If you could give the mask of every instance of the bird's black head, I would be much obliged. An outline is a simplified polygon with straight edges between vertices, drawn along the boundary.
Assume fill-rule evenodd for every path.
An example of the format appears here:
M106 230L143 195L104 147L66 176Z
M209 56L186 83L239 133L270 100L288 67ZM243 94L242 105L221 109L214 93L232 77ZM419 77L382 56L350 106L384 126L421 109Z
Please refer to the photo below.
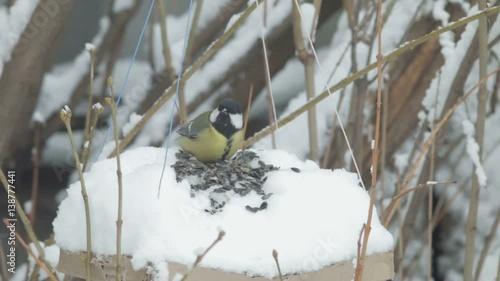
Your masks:
M231 99L225 99L221 101L218 107L218 110L221 112L226 112L230 114L242 114L241 108L240 107L238 103Z
M242 129L243 125L243 117L241 109L238 103L231 99L224 99L215 110L212 111L210 115L210 121L217 131L223 135L227 138L229 138L236 132Z

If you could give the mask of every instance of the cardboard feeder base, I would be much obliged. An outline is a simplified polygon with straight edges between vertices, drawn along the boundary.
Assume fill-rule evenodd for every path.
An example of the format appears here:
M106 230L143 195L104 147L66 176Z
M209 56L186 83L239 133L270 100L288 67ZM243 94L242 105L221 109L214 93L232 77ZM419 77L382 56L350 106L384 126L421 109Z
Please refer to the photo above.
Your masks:
M291 281L349 281L353 279L355 269L351 260L340 263L337 263L317 271L300 274L284 276L284 280ZM381 281L392 280L394 275L393 252L372 254L365 258L363 281ZM189 277L189 281L267 281L271 280L278 281L279 277L272 279L261 277L249 277L243 274L228 272L206 268L198 267L193 271ZM57 270L69 276L86 279L85 262L86 252L77 253L61 250L59 262L57 266ZM91 263L92 269L92 281L111 281L116 280L116 256L102 256L93 259ZM153 280L153 276L147 273L145 269L134 270L129 257L122 258L124 271L123 275L127 281L148 281ZM169 262L169 281L172 281L174 277L177 273L184 274L188 271L187 266L177 263Z

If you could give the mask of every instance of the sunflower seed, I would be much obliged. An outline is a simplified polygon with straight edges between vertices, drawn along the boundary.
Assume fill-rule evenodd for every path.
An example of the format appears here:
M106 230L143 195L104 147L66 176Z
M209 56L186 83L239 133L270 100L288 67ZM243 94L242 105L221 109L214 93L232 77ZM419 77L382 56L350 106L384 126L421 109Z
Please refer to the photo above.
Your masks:
M259 158L255 152L247 151L240 151L230 160L219 161L214 163L203 163L198 161L195 157L188 153L182 150L176 153L177 161L171 166L174 170L176 174L176 180L179 182L189 177L197 178L197 184L191 184L190 196L195 197L199 191L205 191L215 186L213 190L209 191L208 195L210 199L210 207L206 209L207 213L214 214L222 211L226 203L229 199L227 191L233 191L243 197L253 191L260 196L262 200L266 200L271 197L272 193L267 194L262 186L267 180L267 172L278 170L279 167L267 164ZM263 202L260 207L253 207L247 206L252 213L267 208L267 202ZM218 195L224 193L227 195Z
M251 211L249 212L255 213L261 209L258 208L252 207L248 205L244 208L246 208L246 210Z
M267 209L268 205L268 203L266 202L262 202L262 204L261 204L259 209L262 210L263 210Z
M274 193L271 193L267 194L261 197L262 200L266 200L270 198L273 194Z

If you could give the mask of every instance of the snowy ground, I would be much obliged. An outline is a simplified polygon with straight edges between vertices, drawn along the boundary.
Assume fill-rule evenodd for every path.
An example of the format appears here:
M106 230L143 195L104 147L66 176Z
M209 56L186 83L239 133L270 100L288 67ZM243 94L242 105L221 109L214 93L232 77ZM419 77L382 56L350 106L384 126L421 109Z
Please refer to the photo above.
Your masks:
M259 202L257 196L241 198L234 195L222 213L210 216L204 212L209 200L201 196L189 198L189 183L175 183L172 169L173 157L169 158L160 199L156 197L164 149L138 148L124 154L125 214L123 251L134 256L134 264L139 267L152 260L160 274L165 274L163 263L168 260L192 263L199 248L208 246L215 238L219 229L227 231L226 239L205 258L203 266L270 276L277 273L270 252L274 247L279 251L283 270L289 272L314 269L336 261L354 258L360 228L367 216L368 196L357 184L355 175L342 171L320 170L313 162L303 162L282 151L259 151L264 161L283 167L281 171L273 172L266 183L266 191L274 193L266 210L253 214L243 207ZM115 254L116 187L115 160L99 161L86 176L91 201L94 251L103 254ZM441 154L452 152L436 171L436 180L456 180L462 184L471 180L472 164L478 157L470 124L475 124L477 102L471 97L454 115ZM214 82L224 77L260 37L263 10L258 8L219 52L186 83L188 103L210 88ZM451 31L441 35L439 41L445 62L439 75L435 75L422 104L421 120L433 121L436 112L440 115L454 78L477 29L477 22L471 22L458 40ZM427 1L420 7L421 1L398 0L384 25L382 51L386 54L400 45L418 9L416 19L428 15L446 25L450 23L449 4L459 4L467 16L476 13L478 8L462 0ZM477 259L497 213L499 191L495 188L500 182L496 160L500 158L498 125L500 121L498 110L488 117L485 144L484 169L474 170L484 179L479 210ZM54 66L45 77L33 119L42 122L68 101L79 79L88 75L89 56L82 46L82 51L74 60ZM336 30L329 46L317 50L322 67L316 66L315 87L318 94L351 74L351 48L342 56L351 39L347 13L343 11L335 22ZM119 115L120 128L124 134L138 121L139 115L131 115L144 95L153 86L149 78L164 67L159 23L153 29L153 57L157 64L153 68L147 61L135 60ZM437 257L441 273L449 280L460 280L463 262L464 226L469 202L467 188L450 207L453 225L449 232L437 232L447 237L435 243L447 252ZM73 184L54 224L58 242L63 249L85 250L85 228L79 182ZM302 64L294 57L272 80L272 88L281 118L306 103ZM3 67L11 58L12 51L27 23L38 1L30 0L16 0L11 9L0 6L0 76ZM289 125L278 130L278 148L294 153L300 159L305 159L309 152L309 142L303 131L308 127L305 113ZM73 167L72 153L66 133L54 133L47 143L41 161L56 167ZM172 107L170 101L146 126L130 148L165 141ZM324 151L340 95L336 93L317 106L320 149ZM172 47L173 64L177 70L182 50L187 13L176 17L168 16L168 32ZM277 0L269 8L270 17L266 32L270 32L288 16L291 6L290 0ZM373 244L368 247L368 253L391 249L392 239L374 216ZM500 242L498 231L484 265L482 281L492 279L497 273ZM362 39L354 49L358 59L358 69L376 60L374 48L369 54L369 47ZM396 152L397 166L402 170L415 162L407 157L416 139L411 138ZM205 2L199 26L207 24L228 1ZM117 61L113 75L116 85L123 85L130 57ZM423 236L409 243L404 260L411 260L426 243ZM252 116L267 116L266 95L260 94L260 101L252 105ZM92 42L98 47L104 34L109 28L109 19L105 15ZM343 122L348 119L351 85L338 112ZM398 176L386 170L386 195L392 196ZM479 79L477 61L463 89L468 91ZM424 251L420 258L415 281L422 277L427 269L427 255ZM93 160L104 141L104 130L97 132L92 148ZM114 12L130 7L132 0L115 1ZM490 41L500 33L500 20L490 27ZM190 116L209 109L218 92ZM255 145L259 148L271 148L271 138L266 137ZM498 60L492 54L488 72L498 67ZM415 232L426 223L424 215L420 215ZM436 195L445 196L447 189L436 188ZM368 124L362 135L371 138L371 130ZM363 113L366 119L373 114L368 106ZM448 143L462 139L454 150ZM499 52L500 44L491 47L494 54ZM77 142L82 139L82 131L76 131ZM291 166L300 168L300 174L289 170ZM397 235L399 226L392 224L393 234ZM96 85L102 84L103 77L97 76ZM488 83L488 89L493 90L493 78ZM368 87L374 91L375 82ZM234 15L231 23L241 15ZM97 66L103 72L104 64Z
M357 175L341 170L323 170L311 161L303 162L293 155L283 151L256 151L262 161L280 167L278 171L270 172L263 188L267 192L275 193L268 201L268 209L255 213L249 212L244 206L261 203L260 196L253 194L243 197L233 192L226 194L229 198L222 212L211 215L204 211L211 202L199 192L195 198L190 197L190 186L187 180L176 183L174 170L170 167L175 161L176 148L170 149L159 199L157 195L159 180L163 164L165 150L161 148L143 147L128 151L122 155L123 189L123 254L132 255L135 268L142 267L148 262L152 262L161 279L168 274L165 261L172 261L192 265L197 254L213 242L221 229L226 232L224 239L205 257L201 266L270 277L278 275L271 252L275 249L279 252L281 268L284 274L314 270L336 262L355 259L357 251L357 242L362 225L366 221L369 202L369 194L359 186ZM89 196L92 227L92 249L95 254L116 254L117 180L115 158L96 162L84 177ZM80 182L75 182L68 190L68 196L61 204L54 225L55 239L60 248L72 251L86 250L85 221ZM381 226L377 214L374 214L367 254L389 251L393 246L393 236Z

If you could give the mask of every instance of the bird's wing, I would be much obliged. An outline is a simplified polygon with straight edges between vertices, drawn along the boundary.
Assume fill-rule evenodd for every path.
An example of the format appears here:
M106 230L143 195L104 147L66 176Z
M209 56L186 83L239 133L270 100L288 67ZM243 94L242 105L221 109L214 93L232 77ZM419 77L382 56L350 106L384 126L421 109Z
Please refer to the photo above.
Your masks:
M196 139L201 131L209 125L209 118L210 112L205 112L193 120L180 127L177 131L180 135L184 136L191 139Z

